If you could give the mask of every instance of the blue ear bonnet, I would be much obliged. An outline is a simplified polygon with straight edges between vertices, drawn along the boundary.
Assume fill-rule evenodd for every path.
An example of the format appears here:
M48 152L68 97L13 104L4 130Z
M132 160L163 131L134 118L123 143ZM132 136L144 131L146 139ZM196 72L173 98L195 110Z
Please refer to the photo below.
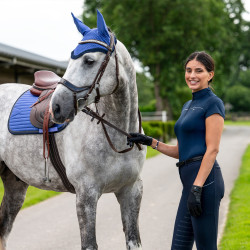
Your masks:
M97 28L91 29L87 26L84 24L72 14L75 24L79 32L83 35L83 39L80 41L93 40L98 40L107 44L108 45L110 45L110 34L103 18L103 17L99 11L97 9ZM105 47L99 44L93 43L87 43L83 44L78 44L78 45L71 53L71 57L72 59L76 59L82 56L83 54L91 52L100 52L107 53L108 49ZM115 37L115 43L117 42Z
M91 52L100 52L107 53L108 49L101 45L93 43L87 43L83 44L79 44L71 53L71 57L72 59L76 59L82 56L83 54ZM92 29L85 35L81 41L83 41L93 39L101 41L107 44L108 45L110 45L110 38L109 36L107 37L100 35L97 28L93 29ZM116 40L115 38L115 42L116 44Z

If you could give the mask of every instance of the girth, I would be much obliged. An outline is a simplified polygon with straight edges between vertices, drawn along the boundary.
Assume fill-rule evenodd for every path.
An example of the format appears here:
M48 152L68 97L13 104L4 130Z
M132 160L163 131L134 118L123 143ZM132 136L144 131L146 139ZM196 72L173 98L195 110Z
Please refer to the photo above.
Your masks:
M49 183L51 181L49 177L49 166L47 163L49 157L51 161L51 162L62 181L65 187L69 192L74 193L75 193L75 190L73 186L69 181L66 174L66 170L62 162L58 151L56 142L55 137L53 133L49 133L48 129L49 129L50 116L49 107L49 102L45 110L43 122L43 156L45 160L45 171L44 182L48 182ZM48 97L50 101L51 96L48 96ZM41 103L45 101L44 99ZM46 153L46 149L47 147L47 151Z

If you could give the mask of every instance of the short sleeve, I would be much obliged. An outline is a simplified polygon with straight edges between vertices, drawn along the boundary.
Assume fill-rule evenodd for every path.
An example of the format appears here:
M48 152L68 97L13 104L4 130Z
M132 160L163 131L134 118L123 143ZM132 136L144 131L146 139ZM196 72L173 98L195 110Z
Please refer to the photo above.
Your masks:
M216 96L217 97L212 98L212 99L209 103L209 104L205 113L205 118L206 118L212 115L217 113L217 114L221 115L225 120L225 109L224 104L222 100Z

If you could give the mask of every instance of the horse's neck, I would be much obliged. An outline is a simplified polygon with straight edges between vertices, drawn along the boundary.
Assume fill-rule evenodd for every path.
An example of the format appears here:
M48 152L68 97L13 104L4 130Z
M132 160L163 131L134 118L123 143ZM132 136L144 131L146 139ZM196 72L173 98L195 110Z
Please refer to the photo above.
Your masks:
M103 97L102 103L101 103L102 112L106 114L105 118L120 128L128 132L138 132L138 100L136 80L136 74L133 62L127 50L123 44L118 41L116 46L118 54L119 68L120 70L119 75L120 73L119 81L120 81L118 89L111 95Z
M135 79L132 79L133 83L126 83L113 94L109 96L104 97L100 104L100 108L101 114L105 112L105 119L111 122L115 125L124 130L130 132L138 132L138 107L137 88L135 83Z

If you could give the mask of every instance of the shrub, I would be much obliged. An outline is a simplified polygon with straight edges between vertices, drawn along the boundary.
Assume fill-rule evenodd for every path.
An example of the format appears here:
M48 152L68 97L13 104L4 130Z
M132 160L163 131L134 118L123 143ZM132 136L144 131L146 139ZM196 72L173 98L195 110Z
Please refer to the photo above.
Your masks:
M166 142L172 138L174 138L175 137L174 128L175 121L169 121L165 122L157 121L144 121L143 123L142 121L142 126L146 135L147 135L160 140Z
M249 99L250 93L250 89L246 87L241 85L237 85L229 88L226 93L226 98L227 100L233 107L232 111L236 112L243 111L249 111L250 101L250 97Z

